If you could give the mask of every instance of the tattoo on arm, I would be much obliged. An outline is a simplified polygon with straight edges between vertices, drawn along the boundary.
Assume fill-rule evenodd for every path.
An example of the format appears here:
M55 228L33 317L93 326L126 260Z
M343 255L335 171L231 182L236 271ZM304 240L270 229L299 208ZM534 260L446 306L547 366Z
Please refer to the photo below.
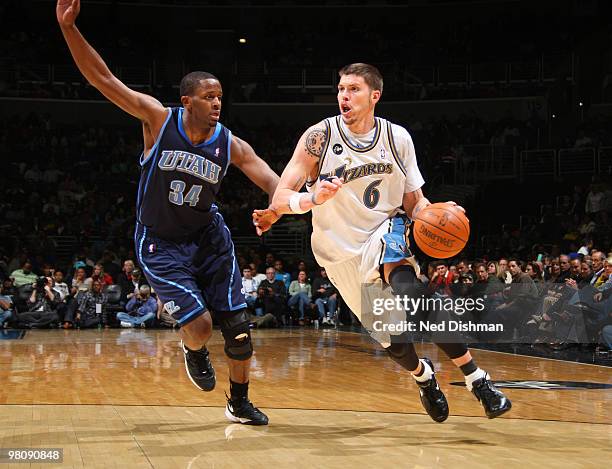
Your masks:
M300 176L295 182L292 186L292 189L296 191L299 191L305 183L306 179L304 176Z
M326 131L318 128L308 131L310 132L306 135L305 142L305 148L309 155L317 159L322 157L323 150L325 146L327 140L327 136Z

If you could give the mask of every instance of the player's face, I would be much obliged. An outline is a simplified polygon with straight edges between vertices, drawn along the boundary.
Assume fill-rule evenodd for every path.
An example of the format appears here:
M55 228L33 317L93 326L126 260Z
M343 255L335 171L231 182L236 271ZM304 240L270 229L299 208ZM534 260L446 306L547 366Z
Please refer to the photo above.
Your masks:
M212 79L200 80L200 86L195 89L193 96L185 96L181 97L182 104L189 113L198 126L214 128L219 120L222 103L221 102L223 94L221 85L219 81Z
M337 97L341 115L344 122L349 126L355 123L373 113L374 108L380 97L380 91L371 89L362 77L355 75L343 75L340 79L338 86L338 93Z

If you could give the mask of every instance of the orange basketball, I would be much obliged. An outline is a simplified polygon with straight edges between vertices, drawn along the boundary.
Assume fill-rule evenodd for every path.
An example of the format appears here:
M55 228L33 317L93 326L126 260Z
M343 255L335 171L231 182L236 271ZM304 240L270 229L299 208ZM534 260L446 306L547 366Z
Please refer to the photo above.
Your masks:
M434 203L420 210L417 214L414 223L414 238L419 248L428 256L442 259L452 257L461 252L467 243L470 231L468 219L462 211L447 203Z

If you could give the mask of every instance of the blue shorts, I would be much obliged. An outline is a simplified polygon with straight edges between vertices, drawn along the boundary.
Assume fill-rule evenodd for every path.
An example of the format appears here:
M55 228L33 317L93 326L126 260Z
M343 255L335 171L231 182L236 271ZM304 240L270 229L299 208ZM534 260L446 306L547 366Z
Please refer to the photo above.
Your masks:
M398 214L389 220L388 232L382 236L383 250L380 260L380 264L397 262L410 257L414 254L411 251L409 237L411 221L406 215Z
M164 304L165 308L180 325L184 325L198 317L208 309L213 313L238 310L247 306L242 289L242 280L235 256L230 233L221 215L217 213L212 223L191 240L183 242L173 242L153 236L144 225L137 223L135 235L136 251L137 258L150 285Z

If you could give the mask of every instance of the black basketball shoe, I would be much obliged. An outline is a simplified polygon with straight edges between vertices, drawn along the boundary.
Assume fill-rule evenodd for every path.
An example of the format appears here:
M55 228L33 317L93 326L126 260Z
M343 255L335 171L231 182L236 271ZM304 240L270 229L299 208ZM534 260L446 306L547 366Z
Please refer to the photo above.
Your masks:
M227 403L225 413L226 418L232 422L248 425L268 425L268 417L251 403L249 399L245 397L234 400L227 398Z
M445 396L441 390L438 384L434 374L430 379L424 382L418 382L420 397L422 404L429 416L435 421L439 423L443 422L448 418L449 412L448 404ZM432 362L427 358L423 358L424 361L434 370Z
M472 383L472 392L481 403L483 406L487 417L491 419L499 416L510 410L512 406L511 401L500 391L492 383L488 374L485 377L477 380Z
M184 355L185 369L186 367L187 374L192 383L200 390L208 392L214 389L216 382L215 372L209 358L209 353L205 346L200 351L193 351L187 348L181 340L181 345Z

